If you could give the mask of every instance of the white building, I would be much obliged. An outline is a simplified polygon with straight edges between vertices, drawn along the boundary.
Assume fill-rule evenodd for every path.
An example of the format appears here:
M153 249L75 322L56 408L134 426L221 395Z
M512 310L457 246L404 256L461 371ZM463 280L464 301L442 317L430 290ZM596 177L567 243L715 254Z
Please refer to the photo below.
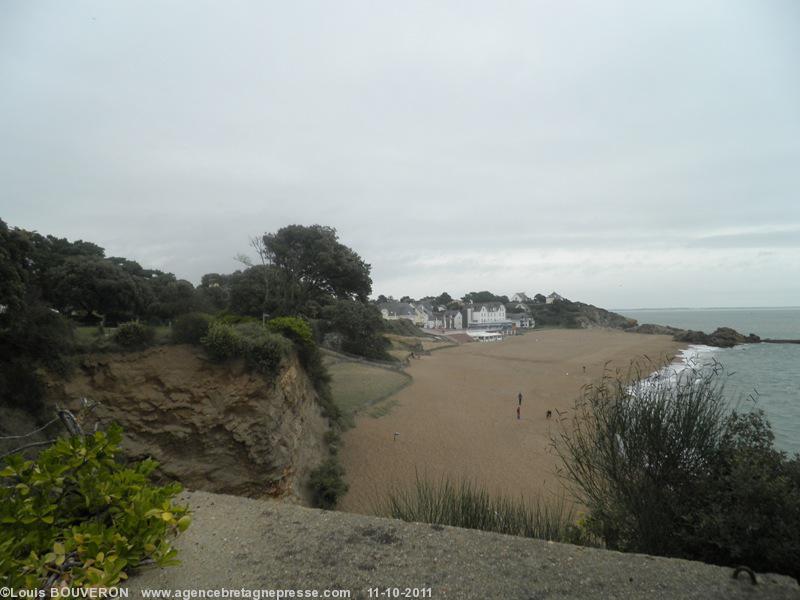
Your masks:
M466 332L470 337L477 341L482 342L503 341L503 335L497 332L479 331Z
M516 328L523 329L535 328L535 319L526 313L507 313L507 318Z
M531 298L529 298L525 292L518 292L513 295L509 300L513 303L521 303L532 302Z
M427 314L426 328L431 329L441 329L445 327L444 314L441 312L431 312Z
M507 320L506 315L506 308L504 304L500 302L489 302L487 303L479 303L466 306L462 312L465 317L465 323L467 327L471 327L489 325L510 325Z
M444 323L443 327L446 329L463 329L463 317L461 311L453 310L448 310L443 313L443 319Z
M427 322L428 316L424 310L408 303L394 302L380 303L378 307L384 319L391 320L406 319L421 327L425 326Z
M555 301L561 301L565 299L562 296L555 292L552 292L551 294L546 297L546 302L547 304L551 304Z

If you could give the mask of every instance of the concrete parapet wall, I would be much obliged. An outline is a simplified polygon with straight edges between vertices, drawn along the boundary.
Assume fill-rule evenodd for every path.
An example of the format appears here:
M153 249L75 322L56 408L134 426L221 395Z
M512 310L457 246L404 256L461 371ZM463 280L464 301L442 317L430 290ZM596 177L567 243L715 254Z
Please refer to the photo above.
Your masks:
M532 599L677 599L800 598L800 588L793 578L759 574L757 586L744 573L735 581L733 570L690 561L614 552L456 528L411 523L345 513L320 511L282 503L192 491L183 497L194 512L192 527L178 539L181 566L146 570L130 579L131 598L144 587L188 590L233 589L351 590L351 598L394 597L369 595L369 588L400 588L400 598L406 588L430 590L429 598Z

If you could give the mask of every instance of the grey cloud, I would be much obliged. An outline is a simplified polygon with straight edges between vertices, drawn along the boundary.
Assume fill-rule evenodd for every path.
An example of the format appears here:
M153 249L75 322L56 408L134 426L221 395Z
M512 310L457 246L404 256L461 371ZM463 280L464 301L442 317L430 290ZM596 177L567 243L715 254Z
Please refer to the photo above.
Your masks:
M792 0L675 2L646 6L636 1L594 2L426 3L294 2L290 3L12 2L0 6L0 215L11 224L100 243L112 254L124 255L197 281L204 272L235 269L234 254L247 249L247 237L296 222L329 224L372 265L376 292L421 294L450 286L453 293L480 288L568 287L587 299L619 305L680 304L698 276L691 251L703 265L720 264L717 252L736 251L743 267L729 288L737 303L796 304L796 227L800 222L800 70L800 10ZM699 290L691 305L725 305L713 292ZM476 252L494 258L494 269L470 257ZM755 288L772 294L772 300L753 296ZM648 275L648 263L662 270Z

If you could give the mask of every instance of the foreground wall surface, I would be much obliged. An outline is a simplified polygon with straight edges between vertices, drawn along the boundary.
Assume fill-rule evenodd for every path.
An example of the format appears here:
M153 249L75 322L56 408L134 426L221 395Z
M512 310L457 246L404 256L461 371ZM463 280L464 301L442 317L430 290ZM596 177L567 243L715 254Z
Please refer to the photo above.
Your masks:
M351 514L315 510L272 501L264 501L192 491L183 497L194 512L192 526L176 541L182 565L165 569L150 569L130 578L131 599L144 588L192 590L215 589L238 589L351 590L351 598L402 597L384 594L385 588L431 588L430 598L568 599L653 598L733 599L740 598L800 598L800 588L793 578L758 574L758 584L753 586L745 573L734 581L733 570L689 561L620 553L454 528L417 524ZM368 589L378 587L384 596L370 595Z

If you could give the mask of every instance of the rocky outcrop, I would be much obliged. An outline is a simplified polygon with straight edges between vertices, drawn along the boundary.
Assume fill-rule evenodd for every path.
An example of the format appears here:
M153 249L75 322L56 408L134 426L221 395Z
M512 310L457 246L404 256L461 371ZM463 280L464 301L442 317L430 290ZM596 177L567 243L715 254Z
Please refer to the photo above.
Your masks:
M635 333L661 335L677 335L685 333L685 330L669 326L665 326L654 324L648 324L650 323L638 325L625 330L632 333Z
M748 343L759 343L763 341L755 334L744 335L731 328L725 327L718 328L712 334L707 334L701 331L686 330L673 327L653 324L644 324L629 328L625 331L633 333L664 335L672 335L675 341L687 343L726 348Z
M588 304L566 300L558 300L550 304L529 304L528 308L536 323L536 327L559 327L588 329L594 327L602 327L618 329L627 329L637 325L637 321L607 310Z
M761 341L759 337L752 333L746 336L731 328L725 327L717 328L712 334L707 334L703 332L690 330L675 334L674 339L677 341L725 348L747 343L758 343Z
M308 475L328 454L324 438L329 424L320 411L315 390L296 358L287 359L276 377L270 380L259 374L248 371L242 361L220 365L208 361L199 349L186 345L160 347L137 353L92 355L82 359L77 373L67 382L52 380L48 386L48 400L76 409L80 397L101 403L95 413L102 422L118 422L125 430L124 448L133 457L151 456L159 462L162 476L180 481L189 488L255 497L286 497L304 500L307 496L304 485Z

